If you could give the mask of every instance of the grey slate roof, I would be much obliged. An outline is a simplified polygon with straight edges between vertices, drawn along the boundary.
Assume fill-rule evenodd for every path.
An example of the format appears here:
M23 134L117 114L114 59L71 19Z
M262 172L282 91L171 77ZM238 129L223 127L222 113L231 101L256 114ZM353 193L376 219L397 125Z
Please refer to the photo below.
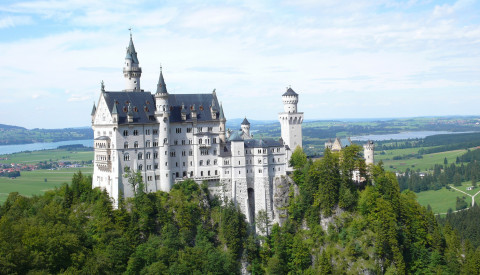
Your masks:
M349 138L342 138L341 137L340 142L342 148L347 147L351 145L351 142Z
M293 89L289 88L287 90L282 96L298 96L298 95Z
M154 115L155 109L155 97L149 92L105 92L103 94L109 110L111 114L115 110L114 106L114 102L118 102L116 107L118 115L118 124L127 124L128 122L127 118L128 106L130 102L133 115L133 123L139 123L144 124L157 122ZM182 112L182 104L184 104L184 113L186 113L186 121L191 121L191 109L194 105L197 115L197 121L207 121L212 120L210 106L213 99L218 106L218 103L216 97L214 98L212 94L169 94L168 99L170 107L170 122L182 122L181 114Z
M144 124L157 122L154 116L155 108L155 101L153 95L149 92L104 92L103 94L110 113L113 113L114 109L114 103L117 102L118 124L128 124L127 116L128 108L128 104L131 103L133 116L133 123L139 123Z
M242 134L241 136L242 131L234 131L230 136L228 139L228 141L243 141Z
M217 106L218 102L216 98L213 94L209 93L210 94L169 94L168 99L170 107L170 122L182 122L181 116L182 104L184 104L186 113L186 121L191 121L191 112L193 108L196 112L197 116L197 121L208 121L213 119L211 114L210 107L213 100ZM219 115L218 110L217 113L217 118Z
M136 53L135 48L133 42L131 34L130 36L130 40L129 45L127 49L126 57L124 58L129 59L131 59L133 63L139 64L139 62L137 56L137 51Z
M255 139L247 139L249 140L245 140L244 143L245 148L258 148L277 147L282 147L283 145L279 142L275 140L265 139L259 139L261 140Z
M245 117L242 123L240 124L243 125L250 125L250 124L246 117Z

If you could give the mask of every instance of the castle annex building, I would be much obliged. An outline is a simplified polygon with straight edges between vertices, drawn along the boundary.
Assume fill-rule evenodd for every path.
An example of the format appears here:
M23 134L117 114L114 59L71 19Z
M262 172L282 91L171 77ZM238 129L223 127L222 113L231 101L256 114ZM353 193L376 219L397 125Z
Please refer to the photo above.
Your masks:
M161 69L155 93L143 90L140 84L142 71L131 35L123 69L125 89L121 91L106 91L102 82L100 98L91 113L95 153L94 164L93 187L99 187L107 191L116 205L121 194L131 198L135 192L124 176L125 167L141 172L147 192L169 191L176 182L189 178L199 183L206 181L211 192L223 199L229 199L238 204L251 223L259 211L264 210L272 221L279 216L273 200L274 182L284 181L288 166L288 161L294 148L302 145L302 130L303 114L297 111L298 95L290 87L282 96L284 111L279 114L282 138L278 141L272 140L253 139L250 133L250 124L245 117L238 131L226 131L226 117L215 91L203 94L169 94Z

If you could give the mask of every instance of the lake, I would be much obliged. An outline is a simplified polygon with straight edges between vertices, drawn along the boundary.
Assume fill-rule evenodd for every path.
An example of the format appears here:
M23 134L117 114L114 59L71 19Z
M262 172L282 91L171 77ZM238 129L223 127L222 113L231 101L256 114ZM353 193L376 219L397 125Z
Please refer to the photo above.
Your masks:
M75 140L55 142L41 143L22 144L14 145L0 145L0 155L6 154L10 154L25 151L33 151L49 149L56 149L58 146L78 144L81 144L87 147L93 147L93 139L88 139L84 140Z
M362 136L357 136L351 137L351 140L360 141L366 141L371 140L375 141L394 140L413 139L420 138L418 139L424 138L428 136L443 134L450 134L471 133L469 132L458 132L438 131L415 131L411 132L403 132L395 134L370 135Z

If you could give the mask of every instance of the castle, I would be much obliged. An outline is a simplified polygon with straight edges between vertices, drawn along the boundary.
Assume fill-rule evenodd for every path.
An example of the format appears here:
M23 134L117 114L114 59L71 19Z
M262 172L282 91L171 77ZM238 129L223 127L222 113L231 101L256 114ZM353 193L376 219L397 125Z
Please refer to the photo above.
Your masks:
M94 135L94 163L93 186L101 188L108 192L115 206L118 205L119 196L132 197L135 191L124 176L125 167L140 172L147 192L169 191L176 182L190 178L199 183L206 182L211 193L218 196L223 200L227 199L235 202L246 216L249 222L253 222L259 211L265 211L270 221L278 221L278 212L274 202L274 182L284 181L287 171L291 169L288 163L293 150L298 146L302 147L302 131L303 113L297 111L298 95L290 87L282 96L284 111L278 114L281 125L281 140L253 139L250 133L250 122L245 118L238 131L226 131L226 119L222 106L219 102L215 91L204 94L172 94L168 92L161 67L155 94L141 89L140 81L142 72L131 34L126 54L123 72L125 80L125 89L121 91L106 91L102 81L100 97L96 106L94 104L91 116Z

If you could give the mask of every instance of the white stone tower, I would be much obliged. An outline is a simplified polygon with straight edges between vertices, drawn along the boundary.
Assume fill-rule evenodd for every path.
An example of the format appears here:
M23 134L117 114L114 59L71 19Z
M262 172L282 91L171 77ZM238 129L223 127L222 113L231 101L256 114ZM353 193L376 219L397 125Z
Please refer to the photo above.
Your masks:
M224 113L222 104L220 104L219 118L220 122L219 131L220 131L219 136L221 143L225 144L226 142L226 119Z
M241 124L241 129L246 136L250 137L250 124L246 117L245 117L242 123Z
M169 130L169 113L168 94L163 76L162 68L160 68L160 73L156 94L155 93L156 107L155 115L159 125L159 130L158 128L159 138L158 142L159 150L159 154L160 162L159 160L160 174L160 190L167 192L171 190L172 184L172 178L170 169L169 154L169 140L168 136Z
M363 145L364 149L364 155L365 161L367 165L372 164L374 164L374 153L375 145L373 141L369 140L366 144Z
M288 146L292 152L298 146L302 147L302 134L303 112L297 112L298 94L289 87L286 92L282 95L282 99L284 106L284 112L279 113L279 118L281 126L281 136L285 145L289 145Z
M127 49L125 60L125 67L123 68L124 78L125 76L126 86L125 91L141 91L140 86L140 79L142 71L141 67L139 67L139 63L133 42L132 38L132 34L130 32L130 40L129 45Z

